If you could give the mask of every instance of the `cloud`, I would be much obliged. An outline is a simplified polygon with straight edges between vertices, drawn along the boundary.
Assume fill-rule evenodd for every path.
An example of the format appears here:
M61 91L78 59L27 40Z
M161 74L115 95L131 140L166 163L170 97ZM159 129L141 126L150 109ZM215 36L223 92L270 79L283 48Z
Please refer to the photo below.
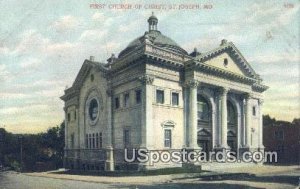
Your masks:
M115 42L111 41L112 42L108 42L106 45L106 47L109 53L118 52L116 50L120 48L120 43Z
M248 24L255 27L251 31L262 32L271 31L275 33L276 34L285 32L285 27L290 24L294 21L296 21L297 15L300 5L295 3L293 8L285 8L283 2L281 6L270 1L266 1L264 2L254 3L245 11L245 15L247 15L247 19L243 20L239 19L243 22L240 23Z
M26 60L25 61L20 63L21 68L26 69L34 69L38 67L41 63L41 60L40 60L36 58L30 58Z
M21 134L30 133L38 133L42 131L45 131L50 128L54 126L58 125L59 122L53 121L54 120L49 120L46 122L42 120L39 119L35 120L26 120L21 123L8 123L10 124L2 123L0 121L0 126L4 128L5 130L9 132Z
M134 22L121 24L118 29L118 31L122 33L125 32L130 32L136 30L136 28L140 25L142 24L138 21L140 20L138 20Z
M0 55L4 55L9 53L10 52L9 48L5 47L0 47Z
M39 79L41 80L36 80L29 83L30 82L23 83L17 82L19 83L14 83L10 85L8 85L4 88L2 89L6 91L6 93L11 94L22 92L23 93L28 93L30 94L36 91L37 91L49 88L57 87L61 87L66 82L60 79L55 80L53 79ZM2 94L1 92L0 94Z
M210 50L217 48L219 44L218 43L218 39L217 41L216 37L204 37L206 38L197 39L190 41L189 41L182 45L183 48L189 52L195 51L194 50L194 48L197 48L197 51L201 53L204 53Z
M45 47L47 47L50 42L50 40L49 39L44 37L43 35L39 33L35 30L25 30L21 35L21 39L17 46L15 48L13 53L17 55L23 54L36 53L37 51L39 52L43 50L45 51Z
M21 106L15 107L8 107L0 110L0 115L12 115L29 114L38 113L42 111L47 111L49 107L49 106L44 104L41 104L37 105L30 105L19 107Z
M50 89L45 89L37 91L34 93L35 95L44 97L48 98L50 97L57 98L58 100L59 96L62 96L63 95L64 87L62 86L58 87L54 87ZM62 95L59 95L60 94Z
M100 40L107 35L107 31L102 29L95 29L91 30L87 30L83 31L79 38L80 41L91 41L95 42L95 40Z
M100 22L105 20L106 19L106 15L105 17L104 13L100 12L97 12L93 14L92 19L95 21L99 21Z
M299 4L295 4L293 8L286 8L283 12L281 9L281 14L278 15L280 16L278 16L276 21L278 21L276 22L281 24L279 25L286 25L292 22L299 10L300 6Z
M52 55L54 54L55 55L63 53L66 53L70 51L74 50L74 47L75 49L77 45L76 41L75 43L70 43L72 42L64 41L66 42L56 43L52 43L48 44L46 48L45 49L44 53L45 53Z
M5 64L0 64L0 83L3 84L3 82L6 82L12 79L12 77L10 71L9 72Z
M29 94L17 93L11 93L5 92L3 93L4 92L0 93L0 98L1 96L2 100L9 100L14 99L12 100L19 99L24 99L30 97L30 96Z
M253 62L264 63L269 63L282 62L286 63L293 62L300 62L300 56L297 54L293 54L285 52L280 52L282 53L276 53L262 54L250 57L249 61Z
M78 44L79 43L75 42L72 43L68 41L55 42L51 40L35 30L26 30L21 34L21 38L13 50L11 55L18 56L23 55L38 56L43 58L54 55L56 56L59 54L70 52L71 53L75 50ZM38 65L38 60L34 60L30 59L23 63L21 63L23 68L27 66L31 66Z
M100 25L104 27L110 27L115 19L116 19L116 17L112 18L113 17L108 17L102 12L97 12L93 14L92 17L93 22L94 20L96 27L98 24L98 26Z
M61 17L57 20L52 23L51 27L55 29L58 32L64 32L69 31L80 25L80 23L81 23L79 19L75 17L70 15L66 15Z
M55 86L62 86L60 85L64 83L64 81L60 80L53 80L47 79L49 80L38 80L34 82L29 85L24 85L27 86L31 86L38 87L43 86L47 88Z

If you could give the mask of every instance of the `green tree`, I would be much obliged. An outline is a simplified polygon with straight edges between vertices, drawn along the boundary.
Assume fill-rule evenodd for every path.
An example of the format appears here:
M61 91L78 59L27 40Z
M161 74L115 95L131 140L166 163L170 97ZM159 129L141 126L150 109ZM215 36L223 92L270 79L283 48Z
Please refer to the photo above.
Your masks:
M274 118L272 118L268 115L263 115L263 126L270 126L276 123L276 119Z
M300 118L295 118L292 122L292 124L300 126Z
M21 165L20 161L21 159L21 140L22 142L23 157L22 159L23 165L21 166L27 170L32 170L35 168L36 162L51 162L55 164L57 168L62 167L63 164L64 146L65 127L64 122L57 126L49 129L46 133L32 134L13 134L6 131L2 128L0 128L0 164L12 167L17 170L19 165Z

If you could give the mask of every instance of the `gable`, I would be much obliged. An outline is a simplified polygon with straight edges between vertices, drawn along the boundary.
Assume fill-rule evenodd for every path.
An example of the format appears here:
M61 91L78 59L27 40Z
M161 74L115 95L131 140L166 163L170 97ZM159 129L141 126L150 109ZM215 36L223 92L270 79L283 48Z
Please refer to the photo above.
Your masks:
M246 74L242 68L229 56L227 52L224 52L204 62L205 63L223 70L233 72L233 73L241 75L246 76Z
M230 130L229 132L228 130L227 136L230 137L235 137L236 136L235 132Z
M75 97L73 96L78 96L80 90L87 77L89 77L90 79L91 75L90 74L91 70L96 70L103 73L102 77L106 77L108 70L103 64L97 62L93 62L88 60L85 60L76 77L75 80L70 88L65 89L65 94L62 96L60 98L65 101L69 99Z
M231 67L233 70L226 69L222 68L222 70L226 70L236 74L249 77L255 79L260 79L260 76L255 72L251 66L243 56L241 53L235 46L232 42L224 42L226 43L219 45L221 46L217 48L203 54L201 54L195 57L195 60L205 64L210 65L208 62L212 62L210 61L214 59L217 61L218 58L220 58L220 55L227 56L222 54L226 53L229 58L228 61L230 60L234 62L237 67L237 68L233 66ZM215 65L219 66L221 66L215 63L213 64L216 64L211 66L217 67ZM225 60L223 59L222 63ZM218 67L216 68L221 68L219 67Z
M202 130L198 131L198 136L211 136L211 133L205 129L200 129Z
M104 73L105 74L107 70L102 66L98 63L85 60L78 74L77 75L75 80L72 86L72 87L79 88L81 87L86 78L86 77L90 76L90 72L92 69L96 69Z

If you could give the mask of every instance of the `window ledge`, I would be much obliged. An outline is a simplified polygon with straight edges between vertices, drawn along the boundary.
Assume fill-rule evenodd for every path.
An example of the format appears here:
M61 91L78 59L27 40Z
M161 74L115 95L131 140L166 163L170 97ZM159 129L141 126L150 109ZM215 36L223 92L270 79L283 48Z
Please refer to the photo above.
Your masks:
M173 106L169 104L163 104L157 103L153 103L152 105L164 107L179 109L183 109L183 107L179 105L180 106Z

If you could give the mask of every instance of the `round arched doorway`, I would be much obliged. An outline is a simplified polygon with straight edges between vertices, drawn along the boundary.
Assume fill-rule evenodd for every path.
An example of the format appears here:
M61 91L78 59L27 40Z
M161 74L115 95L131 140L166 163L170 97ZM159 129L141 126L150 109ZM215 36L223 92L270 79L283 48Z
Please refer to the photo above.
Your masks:
M212 118L211 114L212 114L211 106L206 98L200 94L198 94L197 97L197 115L198 125L197 142L199 147L201 147L202 151L206 153L208 157L210 151L212 150Z
M227 102L227 131L228 129L227 136L227 143L230 148L231 151L236 152L237 150L237 134L236 136L237 130L237 120L238 116L237 115L237 111L235 107L231 101L229 99Z

